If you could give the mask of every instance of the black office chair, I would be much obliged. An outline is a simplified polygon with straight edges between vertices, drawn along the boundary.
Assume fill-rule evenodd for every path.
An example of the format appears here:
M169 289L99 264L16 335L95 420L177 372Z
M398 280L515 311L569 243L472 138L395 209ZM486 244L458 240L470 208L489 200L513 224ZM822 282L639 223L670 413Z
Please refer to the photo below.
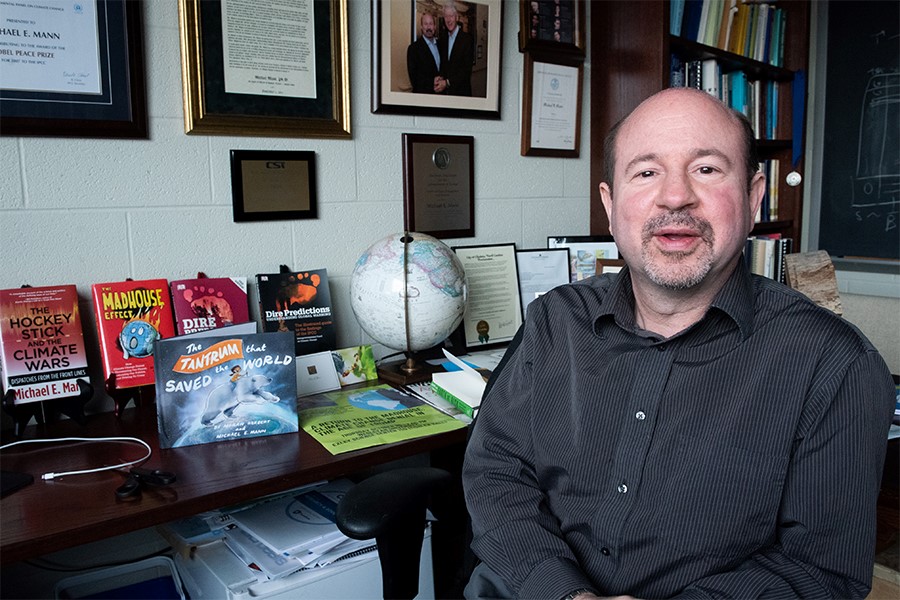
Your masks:
M439 500L452 483L452 477L447 471L431 467L413 467L396 469L376 474L355 485L341 500L336 511L337 526L346 535L354 539L376 539L382 574L384 599L413 599L418 593L419 567L426 523L426 509L430 509L439 520L444 508Z

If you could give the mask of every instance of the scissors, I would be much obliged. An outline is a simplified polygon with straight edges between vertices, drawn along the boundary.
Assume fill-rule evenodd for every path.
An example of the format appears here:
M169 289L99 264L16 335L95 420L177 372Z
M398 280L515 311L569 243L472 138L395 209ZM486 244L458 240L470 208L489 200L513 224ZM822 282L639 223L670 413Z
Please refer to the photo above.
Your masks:
M124 483L116 489L116 497L120 499L126 499L140 496L143 485L158 486L166 486L170 485L176 481L176 475L172 472L155 469L132 468L129 471L128 477Z

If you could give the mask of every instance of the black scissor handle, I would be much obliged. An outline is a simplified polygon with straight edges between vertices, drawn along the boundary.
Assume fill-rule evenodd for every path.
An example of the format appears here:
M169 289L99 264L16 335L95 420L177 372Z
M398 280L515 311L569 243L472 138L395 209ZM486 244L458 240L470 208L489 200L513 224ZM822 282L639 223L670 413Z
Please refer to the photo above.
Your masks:
M141 483L135 476L129 476L123 484L116 489L115 493L117 498L122 499L126 499L139 496L140 494Z
M154 470L139 468L132 468L130 472L131 477L137 478L139 482L146 483L150 485L161 486L170 485L176 481L176 475L172 472L155 469Z

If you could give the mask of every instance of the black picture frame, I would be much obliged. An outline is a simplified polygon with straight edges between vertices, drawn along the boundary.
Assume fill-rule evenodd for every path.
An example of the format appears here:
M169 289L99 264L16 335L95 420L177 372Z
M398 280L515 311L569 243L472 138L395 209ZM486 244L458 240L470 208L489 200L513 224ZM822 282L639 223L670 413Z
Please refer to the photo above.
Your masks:
M442 30L441 3L431 0L420 1L372 0L372 22L372 64L371 112L378 114L398 114L487 119L501 119L502 14L504 2L500 0L458 0L453 3L461 13L461 29L472 36L473 47L472 96L444 94L413 93L407 70L407 49L418 39L422 10L425 6L436 18L438 30Z
M474 180L474 137L404 133L403 141L404 230L427 234L440 239L475 237Z
M84 0L95 2L98 25L99 71L101 90L99 94L5 89L0 79L0 136L37 136L91 138L147 139L148 135L147 110L145 90L142 20L143 1L137 0ZM79 3L75 3L71 9L77 13Z
M540 51L584 57L586 53L586 19L585 0L519 0L519 48L520 52Z
M301 219L317 219L316 159L314 151L260 150L231 150L230 157L234 222L248 222Z
M466 269L468 288L468 304L461 324L451 337L454 347L460 346L466 352L501 347L507 345L524 322L521 303L515 242L457 246L451 247ZM500 281L498 286L491 282L486 286L482 283L490 277L496 277L499 273L505 275L506 281ZM479 269L473 269L472 265L477 265ZM503 294L504 286L508 294ZM504 268L496 269L497 264Z
M180 28L185 129L187 134L327 138L351 138L347 0L315 0L312 19L314 30L315 97L306 98L272 93L232 93L227 91L221 8L222 0L179 0L179 24ZM287 86L286 82L272 82L272 86ZM259 40L264 47L270 40Z

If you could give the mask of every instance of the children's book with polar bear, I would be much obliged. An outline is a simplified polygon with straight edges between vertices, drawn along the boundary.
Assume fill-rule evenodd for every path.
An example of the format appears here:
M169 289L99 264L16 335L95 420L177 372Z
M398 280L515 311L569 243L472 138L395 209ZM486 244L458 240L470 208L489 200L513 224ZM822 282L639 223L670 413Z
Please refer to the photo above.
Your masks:
M169 448L288 433L299 432L296 402L297 388L293 333L237 333L224 335L229 328L215 330L223 335L177 337L159 340L155 355L156 393L160 447Z

